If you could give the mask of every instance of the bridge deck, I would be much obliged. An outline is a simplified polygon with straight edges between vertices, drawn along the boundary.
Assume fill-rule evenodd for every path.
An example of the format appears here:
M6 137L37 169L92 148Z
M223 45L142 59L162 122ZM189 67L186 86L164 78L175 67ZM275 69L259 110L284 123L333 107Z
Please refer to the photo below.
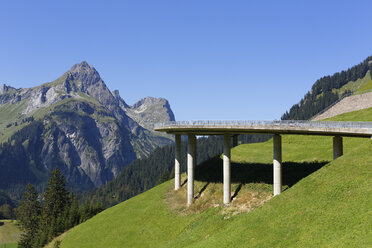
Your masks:
M281 134L314 135L338 136L353 137L364 137L371 138L372 134L372 122L352 122L318 121L173 121L173 122L156 123L154 130L171 134L189 134L202 135L235 134L258 133Z

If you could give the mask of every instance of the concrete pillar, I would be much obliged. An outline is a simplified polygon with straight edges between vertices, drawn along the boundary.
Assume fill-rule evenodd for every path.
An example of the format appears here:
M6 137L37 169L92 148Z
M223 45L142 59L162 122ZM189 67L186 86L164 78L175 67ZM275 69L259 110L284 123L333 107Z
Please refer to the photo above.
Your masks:
M194 193L194 170L196 154L196 139L195 135L189 133L188 138L188 145L187 164L187 191L187 204L188 206L193 203Z
M282 174L281 170L282 164L282 151L281 136L277 134L273 136L273 158L273 182L274 192L274 196L280 194L282 191Z
M225 133L224 138L224 144L223 165L223 190L224 188L223 195L223 201L225 205L226 205L230 204L231 196L231 150L230 135Z
M232 147L234 147L238 146L238 135L233 135L233 143Z
M343 155L343 143L342 136L336 136L334 137L333 138L333 158L334 160Z
M177 190L180 188L181 182L181 178L180 174L181 168L180 170L181 154L181 136L180 134L176 134L175 137L175 190Z

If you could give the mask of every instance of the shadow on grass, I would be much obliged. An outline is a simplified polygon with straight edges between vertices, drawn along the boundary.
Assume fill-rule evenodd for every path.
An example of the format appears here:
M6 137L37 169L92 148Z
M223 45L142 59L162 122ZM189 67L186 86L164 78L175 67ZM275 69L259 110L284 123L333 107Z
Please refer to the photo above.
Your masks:
M187 183L187 179L185 179L180 186L182 187Z
M202 194L206 189L210 183L211 182L207 182L200 191L199 191L197 196L195 197L196 199L201 197Z
M232 196L231 195L231 200L232 200L237 196L241 189L243 185L243 183L240 183L239 185Z
M231 182L243 184L250 183L260 183L273 184L273 164L233 163L231 165ZM325 161L319 162L315 161L313 162L304 162L300 163L292 162L286 162L282 164L282 180L283 186L291 187L303 178L318 170L319 169L329 162ZM203 163L195 167L194 179L198 181L206 182L223 183L223 160L218 156ZM234 195L238 193L241 187L238 187Z

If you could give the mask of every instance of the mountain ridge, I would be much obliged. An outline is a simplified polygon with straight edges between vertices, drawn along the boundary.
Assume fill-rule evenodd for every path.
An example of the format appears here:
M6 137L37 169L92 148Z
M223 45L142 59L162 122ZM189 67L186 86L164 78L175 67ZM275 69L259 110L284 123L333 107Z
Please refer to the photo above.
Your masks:
M171 139L146 128L151 120L147 119L145 125L140 124L142 116L136 116L136 121L126 113L128 107L118 94L111 92L94 67L84 61L74 65L60 77L53 81L34 87L17 89L4 84L0 88L0 127L4 128L0 133L2 144L0 148L0 176L3 181L0 188L11 193L13 197L18 198L21 185L31 182L36 184L43 188L48 173L58 166L64 174L70 187L80 190L84 190L103 185L114 178L122 168L137 158L144 158L157 147L172 143ZM157 118L166 121L175 117L168 102L167 108L163 110L162 99L147 106L159 108L163 114ZM13 151L18 149L19 156ZM18 176L23 173L30 176L23 176ZM10 151L6 155L5 150ZM172 113L167 115L163 113Z

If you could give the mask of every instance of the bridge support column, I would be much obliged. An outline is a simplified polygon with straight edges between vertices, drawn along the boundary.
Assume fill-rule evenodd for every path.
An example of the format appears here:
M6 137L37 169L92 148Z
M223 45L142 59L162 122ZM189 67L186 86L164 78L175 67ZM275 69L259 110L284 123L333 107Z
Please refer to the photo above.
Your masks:
M187 204L188 206L192 204L194 196L194 168L196 159L196 136L193 134L189 134L188 137L188 145L187 164Z
M333 138L333 158L334 160L343 155L343 143L342 136L336 136L334 137Z
M181 182L180 171L181 171L180 167L181 157L181 136L180 134L176 134L175 137L175 190L177 190L180 188Z
M223 164L223 201L225 205L229 205L231 200L231 145L230 141L231 139L229 134L225 134L224 137L224 143Z
M232 144L233 142L232 147L234 147L238 146L238 135L233 135L233 140Z
M282 191L282 173L281 169L282 165L282 151L281 136L277 134L273 136L273 163L273 182L274 192L274 196L280 194Z

